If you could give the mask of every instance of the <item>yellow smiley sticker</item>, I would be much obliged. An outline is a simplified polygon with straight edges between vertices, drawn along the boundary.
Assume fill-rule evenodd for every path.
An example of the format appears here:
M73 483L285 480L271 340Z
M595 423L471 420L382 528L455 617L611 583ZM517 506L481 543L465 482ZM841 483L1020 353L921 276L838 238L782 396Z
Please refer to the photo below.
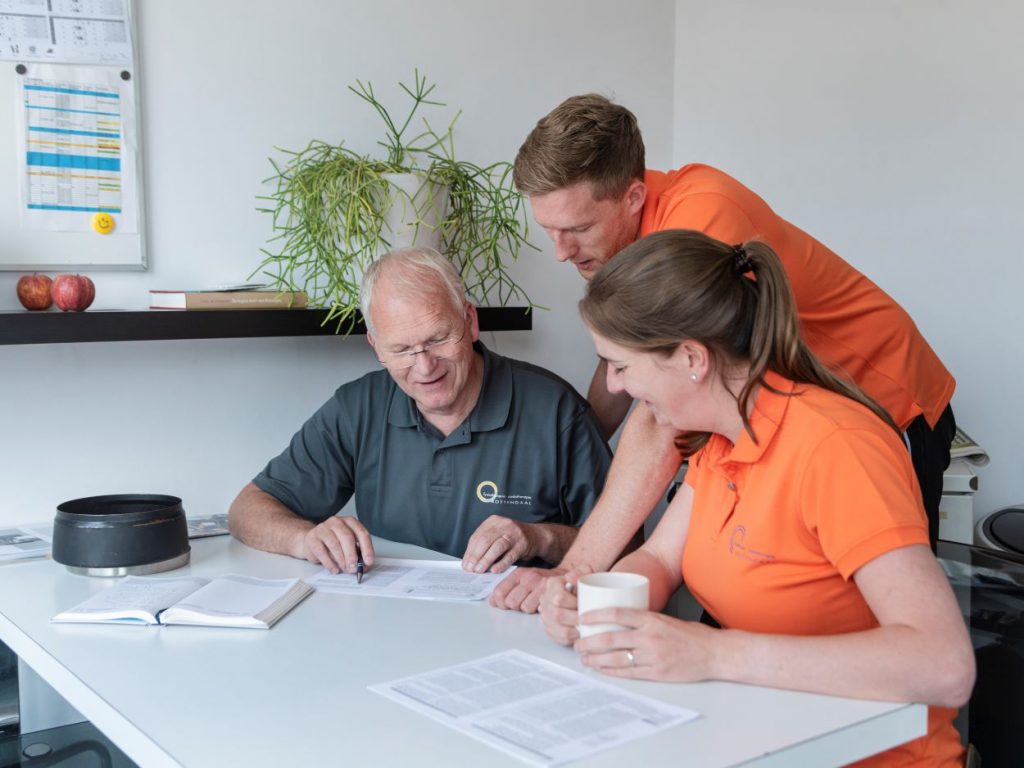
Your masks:
M109 213L103 212L97 212L92 216L91 223L94 230L100 234L108 234L114 229L115 225L114 219Z

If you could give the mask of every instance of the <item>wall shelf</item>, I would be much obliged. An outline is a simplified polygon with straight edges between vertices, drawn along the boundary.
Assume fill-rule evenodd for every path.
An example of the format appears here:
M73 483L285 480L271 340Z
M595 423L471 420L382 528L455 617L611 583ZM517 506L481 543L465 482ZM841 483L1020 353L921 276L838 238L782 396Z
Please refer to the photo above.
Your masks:
M149 310L131 311L99 310L76 313L55 311L31 312L26 310L0 311L0 345L228 338L305 336L335 336L335 322L323 324L328 310L317 309L289 310L195 310L181 311ZM532 330L532 314L526 307L482 307L478 309L481 331ZM366 334L361 319L352 334Z

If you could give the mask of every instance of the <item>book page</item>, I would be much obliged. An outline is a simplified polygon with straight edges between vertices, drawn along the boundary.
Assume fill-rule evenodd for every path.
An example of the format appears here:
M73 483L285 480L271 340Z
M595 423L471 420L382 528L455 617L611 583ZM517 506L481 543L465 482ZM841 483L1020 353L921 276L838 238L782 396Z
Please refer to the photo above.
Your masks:
M115 621L137 621L157 624L157 615L163 610L206 584L208 580L198 577L177 577L163 578L128 576L118 584L94 595L87 600L72 608L56 615L52 620L62 622L69 621L92 622Z
M267 623L258 616L279 600L287 596L296 585L301 583L299 579L283 579L273 580L237 575L225 575L213 580L164 611L160 618L163 623L181 623L192 622L225 625L262 625Z
M497 584L512 572L511 568L500 574L487 573L479 574L463 571L459 560L444 561L391 558L377 558L373 566L366 571L360 584L355 574L332 574L325 569L307 578L306 582L320 591L355 595L412 598L451 601L486 600Z
M611 684L514 649L470 662L368 687L369 689L528 763L541 766L560 765L697 718L699 713L631 693Z

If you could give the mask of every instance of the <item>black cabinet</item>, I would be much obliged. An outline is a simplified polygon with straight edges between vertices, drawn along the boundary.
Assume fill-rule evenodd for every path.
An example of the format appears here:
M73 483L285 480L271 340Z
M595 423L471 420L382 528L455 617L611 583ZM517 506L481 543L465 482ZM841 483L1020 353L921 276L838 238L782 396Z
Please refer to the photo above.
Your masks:
M977 680L967 710L966 740L977 748L984 768L1016 767L1021 765L1024 754L1024 557L1012 553L939 541L938 555L957 597L973 643L977 665Z

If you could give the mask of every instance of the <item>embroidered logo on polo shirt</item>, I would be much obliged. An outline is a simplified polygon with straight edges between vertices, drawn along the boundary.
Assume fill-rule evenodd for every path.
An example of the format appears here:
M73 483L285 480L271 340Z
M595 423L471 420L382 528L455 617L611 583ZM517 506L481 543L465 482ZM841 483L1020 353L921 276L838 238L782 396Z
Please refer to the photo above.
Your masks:
M745 526L741 525L737 525L733 530L730 536L729 545L729 552L733 555L748 560L752 562L765 564L773 562L776 559L774 555L762 552L753 548L746 546L744 542L746 534Z
M498 494L497 489L497 485L492 481L483 481L477 486L476 493L477 497L484 503L493 503Z
M490 504L505 505L528 505L532 504L532 496L519 494L500 494L497 485L494 481L486 480L479 483L476 489L476 496L482 502Z

